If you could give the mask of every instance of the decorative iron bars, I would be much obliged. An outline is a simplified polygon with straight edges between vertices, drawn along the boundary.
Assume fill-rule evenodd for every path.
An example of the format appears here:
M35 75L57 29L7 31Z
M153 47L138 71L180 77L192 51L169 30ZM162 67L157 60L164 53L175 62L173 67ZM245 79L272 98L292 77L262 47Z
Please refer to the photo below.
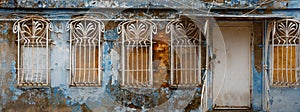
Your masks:
M271 84L277 86L286 86L299 85L299 74L298 70L299 62L299 36L300 31L299 27L300 23L298 20L288 19L282 19L284 20L279 20L274 23L274 26L270 42L271 48L270 59L271 71L270 69L271 79Z
M152 43L153 34L156 34L157 31L156 26L153 22L145 20L130 20L120 23L118 27L119 33L120 35L121 33L121 62L122 86L129 87L152 87L153 85L153 77L152 66L153 56L152 58L153 53L152 48L153 50L153 41Z
M40 17L30 16L32 17L26 17L14 23L13 30L14 33L17 33L18 37L17 41L18 49L17 54L18 52L17 69L17 84L20 86L47 86L49 83L49 67L50 69L49 64L50 60L49 55L49 45L51 44L51 40L49 36L49 32L50 32L52 28L50 22L50 21Z
M73 86L101 86L101 70L102 72L101 63L101 56L102 52L101 47L101 37L102 33L104 30L104 24L103 22L91 17L78 17L76 18L75 18L70 21L68 26L70 30L70 61L71 65L70 72L70 85Z
M185 87L196 86L200 84L201 82L201 34L200 30L197 26L192 20L186 19L177 19L179 20L175 20L168 23L166 31L168 33L170 33L171 37L170 43L171 49L171 86L181 86Z

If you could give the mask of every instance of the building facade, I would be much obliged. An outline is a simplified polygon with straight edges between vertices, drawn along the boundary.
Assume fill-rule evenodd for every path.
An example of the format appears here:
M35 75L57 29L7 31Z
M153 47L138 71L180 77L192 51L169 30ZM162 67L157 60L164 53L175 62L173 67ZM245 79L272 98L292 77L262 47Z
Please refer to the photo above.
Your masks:
M0 72L1 100L0 110L5 111L100 111L229 111L300 111L299 68L299 42L300 28L299 12L300 3L296 0L193 0L189 1L181 0L91 0L48 0L44 1L34 0L2 0L1 4L0 27Z

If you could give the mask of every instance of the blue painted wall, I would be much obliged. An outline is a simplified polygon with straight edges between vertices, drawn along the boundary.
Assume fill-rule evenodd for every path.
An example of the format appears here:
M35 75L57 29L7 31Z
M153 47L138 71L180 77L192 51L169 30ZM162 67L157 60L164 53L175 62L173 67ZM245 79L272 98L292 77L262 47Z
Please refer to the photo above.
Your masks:
M108 0L100 0L96 1L88 0L56 0L46 0L42 1L36 0L2 0L0 7L8 9L1 9L0 22L0 108L3 111L19 111L23 110L34 111L89 111L122 111L139 109L155 111L180 111L187 110L200 111L199 106L200 88L188 90L171 90L168 88L161 88L154 92L142 95L131 93L129 91L122 89L116 81L116 75L118 64L118 57L116 52L111 49L114 47L112 42L107 42L103 43L103 58L102 66L104 69L102 83L102 87L90 87L86 88L80 87L69 87L69 44L69 34L66 28L67 21L63 20L54 20L57 19L69 19L78 14L85 14L86 8L103 8L105 15L112 17L118 12L110 11L110 8L127 8L132 7L136 8L141 7L145 7L174 8L178 10L184 10L179 8L203 10L207 11L208 8L213 4L212 10L217 9L252 9L260 5L262 2L258 0L233 0L222 3L218 3L204 2L200 0L192 0L190 1L182 0L116 0L111 2ZM18 19L30 14L38 13L42 16L53 19L52 23L54 27L50 36L54 41L55 45L51 47L51 86L48 88L40 88L36 89L30 88L20 88L16 87L16 71L17 47L15 43L16 35L12 33L12 26L15 21L9 19ZM300 111L300 89L296 87L294 88L277 88L273 87L270 91L270 107L271 111ZM259 9L263 15L269 8L272 14L279 14L300 18L300 4L298 0L280 1L275 1L262 5ZM263 73L261 70L257 70L254 63L252 66L253 73L252 106L253 111L263 111L264 96ZM109 40L118 38L117 29L108 29L104 34L104 38ZM143 103L139 98L149 101L142 98L148 98L150 103ZM253 50L253 64L257 57ZM23 8L37 8L33 10L21 9ZM246 13L232 10L239 14ZM39 12L39 8L47 9ZM130 106L140 106L138 109ZM136 97L130 96L131 95L136 95ZM29 14L24 14L25 11Z
M288 112L286 111L292 112L296 112L300 111L300 105L299 107L300 99L300 94L299 96L300 91L299 87L283 88L285 87L271 87L270 90L270 97L269 95L270 100L269 102L270 106L270 110L276 112ZM300 6L300 2L297 0L288 0L290 1L281 2L286 6L284 9L278 10L273 10L272 12L275 14L279 14L292 17L295 19L296 19L300 20L300 9L299 11Z

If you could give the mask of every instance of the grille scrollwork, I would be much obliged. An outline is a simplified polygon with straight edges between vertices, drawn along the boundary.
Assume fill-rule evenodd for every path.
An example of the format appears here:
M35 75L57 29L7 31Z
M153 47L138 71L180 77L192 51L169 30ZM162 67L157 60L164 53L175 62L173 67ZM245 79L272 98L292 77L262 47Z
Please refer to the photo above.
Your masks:
M18 71L17 75L18 83L19 86L47 86L49 83L49 78L50 70L49 66L50 62L49 53L50 46L52 42L50 38L50 31L52 31L52 25L50 21L44 18L36 16L29 16L24 18L23 18L15 22L13 28L13 32L18 34L18 40L17 38L18 48L18 62L17 67Z
M102 52L101 47L102 37L102 32L104 32L104 23L96 18L85 16L82 17L77 17L72 19L69 23L67 28L70 30L70 61L71 65L70 70L71 70L70 75L71 82L70 85L73 86L100 86L101 84L101 70L102 72L101 63L101 58Z

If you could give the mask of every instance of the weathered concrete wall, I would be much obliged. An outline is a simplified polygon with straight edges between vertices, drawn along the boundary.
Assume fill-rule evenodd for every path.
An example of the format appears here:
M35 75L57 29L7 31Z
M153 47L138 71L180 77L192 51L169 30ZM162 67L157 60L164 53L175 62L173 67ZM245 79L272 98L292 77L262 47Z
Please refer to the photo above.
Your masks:
M289 112L295 111L293 112L300 111L300 105L299 107L300 101L299 93L300 93L299 87L293 87L289 88L281 87L271 87L270 90L270 110L276 112L291 111ZM288 16L294 17L294 19L298 19L299 21L300 15L300 9L299 11L300 6L300 2L297 0L289 0L281 3L286 5L285 9L277 10L273 10L272 13L276 14L280 14Z
M158 7L181 8L191 8L200 9L207 8L211 7L212 4L214 8L226 9L228 8L241 9L252 9L257 7L262 8L270 7L277 8L296 7L298 7L293 4L297 4L297 0L191 0L187 1L183 0L3 0L0 7L9 8L93 8L97 7L114 8L119 8L142 7L148 7L151 3L150 7Z
M190 110L199 111L199 98L200 88L195 88L188 90L172 90L168 87L162 87L152 92L140 94L121 88L114 78L115 72L118 71L117 65L119 61L118 53L113 51L113 43L108 41L103 43L103 58L102 62L103 72L102 87L69 87L69 71L68 69L70 65L69 58L69 31L66 30L67 20L75 16L70 14L62 17L52 16L53 30L50 35L50 38L54 41L55 45L51 46L50 55L51 64L50 66L51 70L50 74L51 80L50 87L34 88L26 87L28 88L16 87L16 75L17 71L16 67L17 53L17 45L15 42L17 35L13 33L12 26L15 21L8 18L2 18L5 19L1 23L1 33L0 46L1 58L0 56L1 64L1 110L4 111L111 111L142 110L163 111ZM119 36L116 29L117 23L111 22L106 27L106 31L104 34L104 38L108 40L114 40L120 37ZM23 18L17 15L12 17Z
M146 8L150 7L184 9L190 8L200 10L208 10L212 3L210 0L193 0L189 1L183 0L117 0L113 1L109 0L88 1L84 0L48 0L44 1L34 0L2 0L0 6L4 8L38 8L33 10L11 9L0 9L2 14L0 19L8 19L0 22L0 95L0 109L3 111L59 111L111 111L142 110L140 109L155 111L191 111L199 111L200 93L201 88L196 88L189 90L172 90L167 87L163 87L153 92L145 94L139 94L120 88L119 84L113 80L117 71L118 61L117 52L113 51L113 42L107 42L103 43L103 59L102 66L104 69L102 83L102 87L93 87L85 88L69 87L69 50L69 34L66 28L67 21L55 19L69 19L76 15L85 14L87 8L135 8L141 7ZM16 63L17 53L16 34L12 33L12 26L14 21L10 20L24 17L26 15L33 14L30 12L38 13L42 16L54 19L52 22L54 26L54 30L49 37L54 40L55 45L51 47L51 86L48 88L20 88L16 87ZM300 6L299 0L276 0L273 2L262 2L258 0L225 0L226 2L222 3L218 2L214 4L213 10L218 14L218 9L243 9L243 11L232 10L238 14L245 14L261 4L261 6L256 13L267 13L282 14L299 18L298 9ZM259 111L263 110L263 77L262 54L262 49L260 45L262 45L262 23L254 23L254 35L253 64L252 66L253 78L252 110ZM300 90L297 88L271 88L270 97L270 105L271 111L299 111L300 95ZM106 25L107 30L104 34L104 38L113 40L118 38L116 26L113 22ZM169 11L166 16L157 16L157 18L167 17L174 18L173 13L178 13L181 11L175 12ZM104 13L111 18L117 15L111 15L110 11L115 9L102 9L108 11ZM36 10L39 8L47 8L43 11ZM79 9L71 11L67 9ZM111 12L117 13L120 10ZM226 13L223 10L219 13ZM281 9L279 10L270 10L272 9ZM68 8L66 9L58 9L60 8Z
M262 105L262 98L263 98L262 94L263 86L263 82L262 84L263 79L262 60L263 62L262 55L262 50L263 50L261 46L263 42L263 25L265 25L261 22L254 22L253 25L253 40L252 45L253 43L253 49L252 54L253 52L252 61L253 65L252 66L252 103L252 107L254 111L258 111L263 110Z

